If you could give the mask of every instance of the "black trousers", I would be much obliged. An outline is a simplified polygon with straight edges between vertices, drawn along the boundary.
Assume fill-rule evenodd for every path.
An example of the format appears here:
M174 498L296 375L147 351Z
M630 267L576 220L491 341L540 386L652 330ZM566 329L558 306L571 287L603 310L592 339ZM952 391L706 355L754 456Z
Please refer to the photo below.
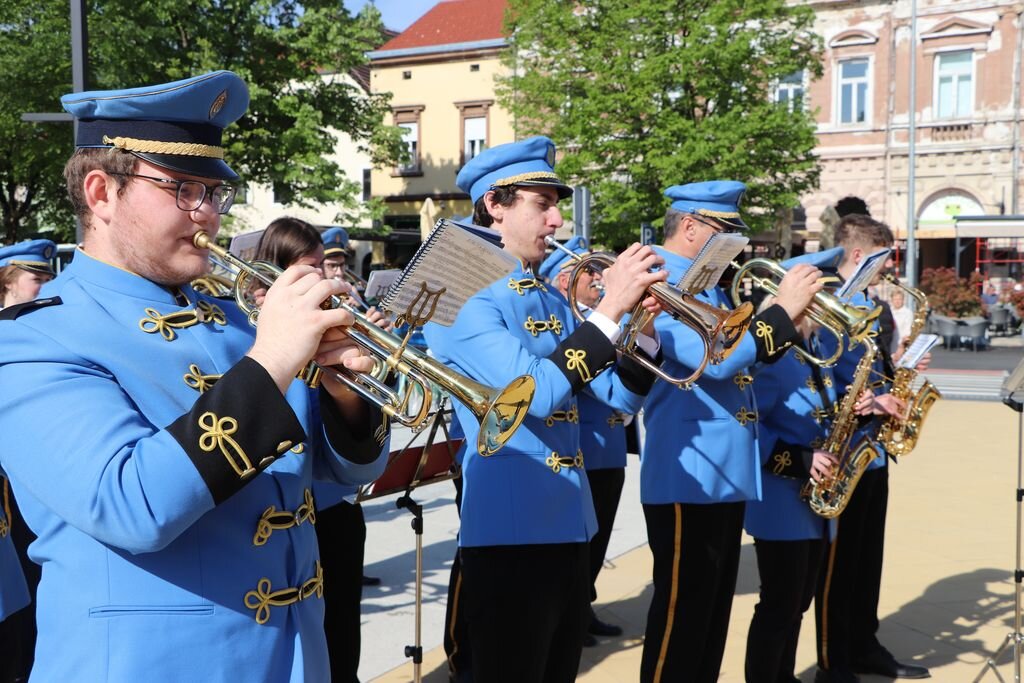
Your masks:
M654 593L649 611L641 665L641 683L717 682L725 645L740 556L740 545L745 503L643 505L654 563L653 576Z
M795 660L803 614L809 607L814 596L826 543L823 539L784 541L755 539L755 550L760 580L760 592L748 633L745 661L745 676L747 683L791 683L795 678Z
M0 622L0 683L10 683L26 681L31 671L34 661L34 651L37 633L36 620L36 591L41 578L41 567L30 559L27 554L28 546L37 538L24 521L13 495L8 490L8 501L10 508L10 534L28 587L31 600L30 604ZM0 485L4 482L0 476Z
M624 483L625 473L624 467L587 471L588 478L599 528L590 542L590 579L591 583L590 602L597 600L596 581L604 562Z
M881 647L876 635L880 624L877 614L880 590L888 493L888 467L865 471L838 523L837 533L827 553L819 581L815 603L818 664L822 669L850 670L853 661Z
M342 502L329 508L317 511L316 531L320 548L321 564L324 576L325 628L331 669L332 683L357 683L361 644L361 615L362 579L366 526L362 506Z
M465 616L462 610L461 558L459 548L456 547L450 574L445 619L443 642L449 669L449 677L451 681L471 681L471 666L468 633L465 628ZM452 480L456 490L456 505L461 517L461 504L463 485L461 476Z
M576 679L581 655L585 621L588 617L589 565L588 544L583 543L466 547L461 549L461 585L458 613L464 616L471 657L472 682L477 683L570 683Z

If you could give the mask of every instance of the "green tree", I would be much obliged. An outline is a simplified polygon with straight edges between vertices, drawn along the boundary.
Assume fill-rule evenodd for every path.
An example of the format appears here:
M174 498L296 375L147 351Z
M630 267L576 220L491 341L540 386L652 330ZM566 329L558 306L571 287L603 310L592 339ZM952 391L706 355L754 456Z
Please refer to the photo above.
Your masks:
M395 164L402 152L398 129L383 125L390 95L366 93L340 76L366 63L365 53L381 44L383 29L379 13L371 4L354 17L336 0L279 1L275 0L148 0L95 0L89 3L89 89L130 87L184 78L215 69L235 70L249 85L251 100L247 115L226 131L226 156L245 182L271 185L278 201L297 204L338 203L342 208L337 222L354 222L360 210L361 183L347 179L331 157L338 134L347 134L370 153L375 164ZM0 65L8 79L25 83L32 100L9 88L0 98L0 149L14 152L15 157L0 159L4 241L20 237L45 223L70 229L70 214L60 181L60 169L70 150L70 126L24 124L16 119L20 111L59 111L59 95L71 91L68 3L55 0L5 0L0 15ZM54 140L45 146L30 144L44 134ZM18 197L33 197L31 205Z
M668 185L722 178L739 179L749 185L743 208L755 229L766 229L779 213L797 205L799 195L817 186L819 170L812 151L816 143L812 113L772 102L772 84L800 70L819 77L821 41L812 31L813 14L809 6L778 0L590 0L583 2L551 2L547 0L510 0L507 24L511 47L506 57L510 75L499 82L500 99L515 115L518 135L541 133L550 135L565 153L557 168L560 174L593 190L595 205L592 215L598 240L617 247L636 240L640 221L660 220L668 201L661 194Z

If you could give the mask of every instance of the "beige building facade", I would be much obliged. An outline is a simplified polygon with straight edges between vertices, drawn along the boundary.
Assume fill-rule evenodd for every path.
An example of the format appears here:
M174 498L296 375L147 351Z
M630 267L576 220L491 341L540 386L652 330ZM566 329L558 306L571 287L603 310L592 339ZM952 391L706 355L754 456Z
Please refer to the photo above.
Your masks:
M827 209L846 197L861 198L872 215L889 223L901 241L907 237L908 215L910 76L911 54L916 64L915 118L915 202L920 267L945 266L957 263L955 217L961 215L1017 214L1022 212L1021 153L1021 19L1024 3L980 1L916 0L916 37L911 34L911 0L858 2L812 1L817 17L817 30L825 42L824 77L809 84L801 75L777 86L776 98L787 101L804 95L808 107L817 111L818 154L822 165L821 188L802 199L808 237L815 238L827 219ZM961 271L973 270L977 244L972 240L961 242ZM1004 245L1015 251L1015 240Z

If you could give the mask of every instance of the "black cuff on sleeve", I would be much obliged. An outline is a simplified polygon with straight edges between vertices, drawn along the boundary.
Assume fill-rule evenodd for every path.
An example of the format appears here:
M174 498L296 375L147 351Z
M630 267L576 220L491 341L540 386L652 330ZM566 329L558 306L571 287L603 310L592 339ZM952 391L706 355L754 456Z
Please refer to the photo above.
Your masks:
M328 392L321 387L319 396L321 416L324 424L326 435L333 449L348 461L357 464L367 464L373 462L380 455L381 449L390 432L390 419L386 417L380 407L373 403L367 401L368 413L366 420L355 427L342 415L336 403Z
M167 431L181 446L200 474L218 505L240 489L255 475L295 445L306 440L304 429L291 408L266 370L255 360L244 356L235 366L221 377L211 389L203 393L190 410L167 427Z
M801 335L781 305L775 304L755 316L750 329L754 337L757 348L757 361L771 363L781 358L788 348L799 341Z
M573 394L577 393L588 383L616 359L615 347L597 326L589 322L584 322L568 337L563 341L548 358L557 365L572 386Z
M813 452L809 447L785 442L777 440L764 467L769 472L774 475L786 478L805 479L811 476L807 465Z
M657 378L654 374L637 362L630 356L621 356L618 363L618 375L624 387L633 393L645 397L649 392ZM652 359L637 346L635 352L643 355L654 364L659 366L664 358L660 348L656 358Z

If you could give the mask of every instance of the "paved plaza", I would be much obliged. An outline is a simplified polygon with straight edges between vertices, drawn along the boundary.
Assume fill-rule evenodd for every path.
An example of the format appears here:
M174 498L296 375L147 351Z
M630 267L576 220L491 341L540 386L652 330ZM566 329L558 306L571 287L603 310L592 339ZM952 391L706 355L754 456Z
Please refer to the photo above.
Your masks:
M972 681L1013 628L1015 543L1018 415L996 400L942 400L934 406L917 451L893 467L881 605L881 639L898 657L931 667L934 681ZM394 508L394 497L366 503L368 525L366 574L383 577L382 586L365 590L361 680L385 683L412 681L412 668L402 648L414 640L415 541L408 512ZM624 637L603 639L598 647L585 650L578 681L598 683L637 681L643 629L649 600L651 563L638 494L638 469L635 457L631 456L623 498L612 536L607 565L600 577L598 611L602 619L624 625ZM415 496L424 506L423 680L433 683L448 681L441 642L448 575L458 526L452 484L446 482L424 487ZM721 681L741 681L746 632L757 596L758 580L751 538L746 536ZM1001 358L994 368L949 368L999 380L1021 359L1021 348L1013 347L1005 352L937 352L937 373L955 362L964 364ZM805 620L797 662L797 674L804 682L814 680L813 615ZM1013 680L1012 658L1003 656L999 670L1005 679ZM864 675L865 683L888 680ZM991 671L983 680L998 680Z

